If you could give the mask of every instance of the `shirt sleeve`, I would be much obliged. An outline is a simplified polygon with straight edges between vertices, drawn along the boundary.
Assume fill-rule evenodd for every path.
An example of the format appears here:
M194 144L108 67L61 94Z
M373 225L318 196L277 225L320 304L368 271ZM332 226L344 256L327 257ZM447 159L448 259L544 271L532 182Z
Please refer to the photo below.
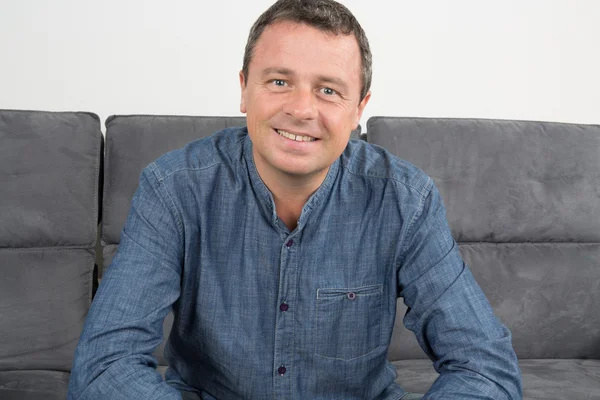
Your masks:
M444 207L437 188L431 183L431 188L420 209L411 222L404 245L398 277L399 291L408 309L403 320L405 326L414 333L421 347L432 361L439 376L423 399L442 399L446 400L461 399L522 399L521 375L516 355L512 347L510 331L496 318L487 299L460 255L447 223Z
M155 164L151 164L142 173L120 241L118 252L103 278L88 314L75 355L68 393L68 400L137 399L181 399L179 392L165 382L156 370L158 360L151 354L162 341L162 322L179 296L181 271L183 259L183 230L181 220L172 201L154 172Z

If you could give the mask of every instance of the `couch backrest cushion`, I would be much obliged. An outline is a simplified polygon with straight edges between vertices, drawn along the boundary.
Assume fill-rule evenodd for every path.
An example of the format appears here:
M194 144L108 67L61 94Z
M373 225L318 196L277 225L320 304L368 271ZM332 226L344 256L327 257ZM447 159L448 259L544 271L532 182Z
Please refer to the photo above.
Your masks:
M0 199L0 244L4 247L94 246L96 238L97 216L93 214L98 208L98 189L99 155L102 139L98 117L94 114L80 113L53 113L33 111L0 110L0 160L2 164L0 185L2 192Z
M96 237L98 218L98 199L102 137L98 116L87 113L61 113L7 110L0 111L0 370L23 369L35 369L70 370L73 355L91 299Z
M416 165L433 178L444 200L451 229L464 257L501 320L512 330L515 349L520 358L600 358L600 271L600 127L591 125L495 120L372 117L367 124L367 141L384 147L396 155ZM398 326L391 352L394 358L412 358L420 354L410 333ZM399 326L405 309L400 305L398 312Z

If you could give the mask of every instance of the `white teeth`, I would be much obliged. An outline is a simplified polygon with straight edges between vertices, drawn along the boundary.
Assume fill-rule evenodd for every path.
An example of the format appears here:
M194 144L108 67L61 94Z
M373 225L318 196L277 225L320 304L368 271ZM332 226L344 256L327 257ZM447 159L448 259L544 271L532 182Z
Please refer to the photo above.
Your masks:
M308 142L315 141L316 139L309 136L306 136L296 135L283 130L277 130L278 134L291 140L293 140L299 142Z

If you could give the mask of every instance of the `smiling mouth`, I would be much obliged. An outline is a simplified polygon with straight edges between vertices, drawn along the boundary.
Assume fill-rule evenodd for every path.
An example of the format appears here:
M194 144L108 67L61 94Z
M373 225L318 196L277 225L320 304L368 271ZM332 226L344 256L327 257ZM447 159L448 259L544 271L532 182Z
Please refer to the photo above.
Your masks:
M312 142L318 140L314 138L309 136L296 135L283 130L277 129L276 130L276 131L279 135L291 140L299 142Z

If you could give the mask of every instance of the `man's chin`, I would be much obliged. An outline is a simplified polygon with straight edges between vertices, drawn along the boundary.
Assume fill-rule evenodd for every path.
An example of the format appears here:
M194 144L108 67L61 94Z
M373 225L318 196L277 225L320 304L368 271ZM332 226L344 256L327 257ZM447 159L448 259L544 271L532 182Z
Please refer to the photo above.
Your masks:
M281 173L290 178L296 180L309 180L314 178L323 177L327 174L329 167L315 169L314 166L289 166L280 168Z

